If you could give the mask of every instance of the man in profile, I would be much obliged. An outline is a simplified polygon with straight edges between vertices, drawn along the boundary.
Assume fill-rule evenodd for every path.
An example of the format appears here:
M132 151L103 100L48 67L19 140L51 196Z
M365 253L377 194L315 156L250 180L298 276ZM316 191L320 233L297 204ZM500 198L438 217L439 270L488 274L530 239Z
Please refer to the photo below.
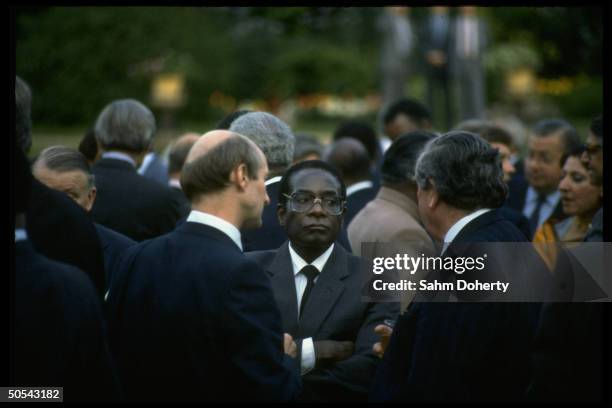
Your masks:
M204 135L193 145L181 174L181 184L192 205L192 210L186 221L169 234L145 242L128 249L122 267L114 276L109 295L109 333L127 399L135 401L284 401L293 399L301 388L296 363L282 352L295 356L295 344L290 336L281 332L281 316L275 303L269 301L273 296L268 276L256 263L245 258L242 252L240 229L260 227L262 208L269 202L264 183L268 170L264 155L256 145L243 136L229 131L213 131Z
M279 220L289 239L277 250L250 252L247 256L256 261L269 273L276 302L281 310L284 330L291 334L296 340L304 388L299 400L304 402L365 401L378 361L371 348L377 338L373 328L387 319L394 319L399 312L398 304L393 302L364 302L361 297L364 271L360 259L347 253L338 242L345 207L346 189L338 173L327 163L320 161L304 161L289 168L280 183L277 212Z

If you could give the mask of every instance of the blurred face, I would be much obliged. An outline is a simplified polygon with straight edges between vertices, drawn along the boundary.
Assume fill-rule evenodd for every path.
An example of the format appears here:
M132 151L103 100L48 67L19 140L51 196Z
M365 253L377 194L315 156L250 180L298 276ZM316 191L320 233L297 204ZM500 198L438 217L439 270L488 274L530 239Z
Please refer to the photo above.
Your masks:
M542 137L530 136L528 143L528 155L525 160L525 175L528 182L538 193L549 194L553 192L557 189L562 170L560 165L560 161L563 154L562 140L559 134Z
M601 205L600 193L601 191L600 187L596 186L591 183L588 171L577 157L570 156L566 161L563 168L563 173L559 188L564 212L569 215L575 215L590 218Z
M418 130L421 128L412 119L407 116L403 114L398 114L392 121L385 125L385 134L392 140L394 140L403 134L412 131Z
M251 178L246 188L246 196L247 198L245 208L247 215L243 223L243 227L249 229L255 229L262 226L262 214L264 206L270 203L270 200L267 194L265 183L266 178L268 174L268 168L266 159L261 152L259 152L262 165L260 167L257 174L257 178Z
M590 130L586 142L587 149L583 154L581 158L591 177L593 183L597 185L602 185L603 169L603 150L601 140L592 134Z
M502 163L502 167L504 175L504 182L508 183L516 170L514 166L510 160L511 154L511 150L507 145L499 143L491 143L491 147L498 149L500 157Z
M417 187L417 201L418 209L421 221L426 229L433 238L438 241L442 241L446 231L442 231L436 219L436 211L438 199L436 190L432 187L426 190L421 189L421 187Z
M39 164L34 167L33 174L41 183L52 189L65 193L87 211L90 211L95 200L96 192L95 187L89 187L87 175L79 170L74 171L60 172L53 171L42 165Z
M290 195L296 198L295 206L289 199L286 206L278 208L279 223L284 227L292 245L303 248L308 248L322 252L326 250L336 239L339 233L345 209L343 204L341 208L341 214L333 215L324 207L342 197L341 186L334 176L324 170L316 169L305 169L292 175L290 182L291 188ZM308 196L315 197L314 204L311 208L302 212L297 212L302 202L307 202Z

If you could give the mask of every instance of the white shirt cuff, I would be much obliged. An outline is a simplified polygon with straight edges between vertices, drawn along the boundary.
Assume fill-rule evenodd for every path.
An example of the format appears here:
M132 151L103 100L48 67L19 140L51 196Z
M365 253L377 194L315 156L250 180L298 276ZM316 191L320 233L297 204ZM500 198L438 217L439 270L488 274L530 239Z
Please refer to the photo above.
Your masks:
M302 340L301 361L301 376L311 371L315 367L316 357L315 359L314 344L311 337Z

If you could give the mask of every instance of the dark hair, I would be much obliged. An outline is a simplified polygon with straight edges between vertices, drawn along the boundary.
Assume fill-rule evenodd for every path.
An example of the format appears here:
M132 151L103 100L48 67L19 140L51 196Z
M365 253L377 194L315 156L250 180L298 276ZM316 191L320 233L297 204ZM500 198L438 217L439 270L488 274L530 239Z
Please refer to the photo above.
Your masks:
M563 153L566 154L582 145L581 140L575 128L568 122L562 119L546 119L538 122L536 124L533 128L532 132L535 137L545 137L559 133L563 142Z
M323 145L313 135L305 133L295 133L295 146L293 160L294 161L298 160L311 154L316 154L320 157L323 151Z
M434 182L436 190L444 202L456 208L470 211L480 208L496 208L502 205L506 198L509 189L503 179L503 173L498 150L493 148L483 139L475 134L462 131L452 131L430 141L417 161L415 173L417 183L421 189L426 190L432 187L430 181Z
M600 115L594 119L593 120L590 125L590 129L591 133L599 139L602 140L603 138L603 132L602 115Z
M370 157L364 146L359 140L351 138L343 138L334 142L327 151L324 156L324 161L330 164L337 169L341 177L346 181L347 179L358 180L370 179Z
M182 169L186 159L192 147L195 143L195 139L193 142L184 142L175 144L170 151L168 158L168 173L171 174L180 172Z
M511 135L508 131L501 127L496 125L488 125L490 126L485 126L479 134L483 139L490 143L497 143L505 145L512 149L513 145L513 140Z
M78 151L82 153L86 158L88 160L91 162L95 161L97 155L98 149L97 142L95 137L95 133L93 128L89 128L81 140L78 147Z
M376 132L373 127L366 123L361 121L345 121L334 131L333 140L336 141L342 138L350 137L358 140L363 144L369 155L371 161L379 160L380 154L380 148L377 137Z
M431 113L424 105L414 99L402 98L393 103L384 114L383 119L384 124L387 124L393 121L397 115L404 114L410 118L419 126L423 126L426 121L431 122Z
M411 181L414 182L415 166L418 158L425 145L437 136L433 133L419 130L407 133L397 138L390 146L385 153L381 169L381 178L384 183L399 183Z
M32 98L31 91L27 83L17 76L15 78L15 122L16 143L25 153L29 152L32 143L31 132L31 102Z
M251 110L239 110L237 111L231 112L231 113L227 115L216 125L215 129L220 130L229 130L229 129L231 125L235 120L241 116L246 114L252 112Z
M263 163L261 158L257 153L257 147L244 136L234 133L232 136L222 141L204 154L185 164L182 169L180 182L187 199L192 200L199 195L212 193L220 191L230 185L230 173L241 164L245 164L249 178L256 179Z
M576 157L580 159L581 157L585 150L585 147L586 146L582 145L575 148L568 152L563 154L560 160L560 165L562 168L566 161L569 157ZM582 165L583 165L581 160L580 160L581 164Z
M341 177L333 166L321 160L310 160L297 163L291 166L283 175L279 183L279 188L278 201L279 205L286 206L287 199L284 194L290 195L291 191L290 181L292 177L301 171L309 169L317 169L331 174L338 182L340 186L342 199L346 199L346 187Z
M82 153L75 149L64 146L52 146L43 150L38 156L35 163L40 163L50 170L52 170L60 173L72 171L79 171L84 173L87 177L90 188L94 186L94 178L86 158Z

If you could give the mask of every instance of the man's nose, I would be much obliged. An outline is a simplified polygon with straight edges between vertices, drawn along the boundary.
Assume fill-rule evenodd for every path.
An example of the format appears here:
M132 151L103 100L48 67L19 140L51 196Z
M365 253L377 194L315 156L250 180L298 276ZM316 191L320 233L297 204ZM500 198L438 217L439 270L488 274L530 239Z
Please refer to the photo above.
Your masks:
M322 200L320 199L315 199L312 207L309 212L311 214L320 215L324 215L326 214L324 208L323 210Z

